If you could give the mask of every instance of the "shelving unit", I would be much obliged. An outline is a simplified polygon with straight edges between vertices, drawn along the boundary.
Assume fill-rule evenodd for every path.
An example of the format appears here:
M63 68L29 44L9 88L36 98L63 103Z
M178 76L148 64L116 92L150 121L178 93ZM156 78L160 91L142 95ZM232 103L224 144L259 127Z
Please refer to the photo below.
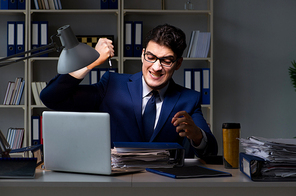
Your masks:
M211 46L208 58L184 58L182 68L175 73L174 80L181 85L184 83L184 68L210 68L210 92L211 94L210 105L201 105L206 119L212 126L213 122L213 52L213 0L193 0L196 10L183 10L185 1L171 1L153 0L149 1L125 0L118 0L118 9L100 9L100 1L90 0L80 1L62 0L62 10L36 10L34 7L34 1L26 0L26 10L0 10L0 15L8 19L0 21L0 26L5 28L0 28L0 36L1 40L6 40L6 29L7 21L14 21L21 20L25 21L25 50L31 50L31 21L48 21L48 36L55 34L60 27L69 24L76 35L114 35L115 56L112 59L112 64L121 73L135 73L141 70L141 61L140 57L124 57L124 21L143 21L143 37L151 29L159 24L168 23L176 26L180 28L185 32L187 39L187 43L189 46L191 31L196 30L207 31L211 32ZM43 111L48 109L44 106L35 104L32 92L31 83L43 81L47 82L57 74L56 69L59 53L52 53L47 57L36 57L5 67L1 68L0 87L0 97L4 97L7 81L16 79L15 77L20 76L24 78L26 82L22 101L21 105L14 106L0 105L0 129L5 133L10 126L24 127L26 132L24 146L31 145L31 115L41 115ZM3 47L0 50L0 56L5 57L7 48ZM89 80L88 75L82 83L88 84ZM101 67L109 67L107 63ZM183 55L187 55L187 48ZM59 38L55 39L59 44ZM16 115L18 119L13 119ZM2 45L6 46L6 42Z
M184 58L181 69L175 72L174 79L177 83L182 84L184 83L183 68L210 68L210 92L211 96L209 105L202 105L204 116L209 124L213 125L213 59L213 0L202 0L198 1L200 9L192 10L184 10L182 7L186 1L180 1L176 2L156 0L151 0L142 7L140 6L141 2L126 0L122 0L121 23L123 33L124 31L124 21L143 21L143 36L151 29L157 25L167 23L174 25L180 28L185 32L187 40L187 48L184 52L183 56L186 56L189 44L192 29L193 30L198 30L211 32L211 42L209 54L207 58ZM141 70L141 62L140 57L124 57L123 51L121 54L122 63L120 69L124 73L135 73ZM124 34L121 34L122 45L120 50L124 51ZM197 1L192 1L193 3L197 3Z

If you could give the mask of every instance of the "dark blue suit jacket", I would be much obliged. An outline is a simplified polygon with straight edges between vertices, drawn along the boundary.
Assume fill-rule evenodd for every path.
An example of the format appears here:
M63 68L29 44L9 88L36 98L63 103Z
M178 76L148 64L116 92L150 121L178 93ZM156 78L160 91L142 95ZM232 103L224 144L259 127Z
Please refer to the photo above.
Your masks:
M134 142L145 141L145 135L142 128L142 73L140 72L133 75L113 73L106 72L99 82L93 85L78 85L82 81L67 75L59 75L49 82L47 86L42 92L40 96L44 104L49 108L56 110L70 111L107 112L110 114L111 122L111 132L112 144L116 141L123 141ZM202 115L200 103L200 93L183 87L175 83L171 80L163 101L162 109L160 114L158 123L152 136L149 141L152 142L178 142L186 148L186 157L191 157L195 154L200 157L207 155L213 155L217 154L217 143L206 122ZM180 137L176 131L176 127L171 124L172 117L178 112L184 110L189 113L192 117L196 125L206 133L208 142L205 150L197 150L191 146L188 139Z

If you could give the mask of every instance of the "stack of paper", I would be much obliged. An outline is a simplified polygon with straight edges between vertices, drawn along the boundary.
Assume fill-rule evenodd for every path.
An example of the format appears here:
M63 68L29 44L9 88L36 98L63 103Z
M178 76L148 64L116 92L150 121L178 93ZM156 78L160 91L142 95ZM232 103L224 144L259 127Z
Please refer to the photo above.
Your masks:
M118 168L124 167L133 168L144 168L151 167L149 168L162 167L169 168L181 163L182 165L184 160L183 147L176 143L166 143L132 142L114 142L114 149L111 150L111 158L112 166ZM178 160L174 157L172 160L171 156L171 152L177 153L178 149L183 151L179 154L181 158Z
M260 174L264 179L264 177L275 178L296 178L296 139L272 139L257 137L252 136L247 139L240 138L240 141L245 150L246 154L261 158L262 160L260 166Z

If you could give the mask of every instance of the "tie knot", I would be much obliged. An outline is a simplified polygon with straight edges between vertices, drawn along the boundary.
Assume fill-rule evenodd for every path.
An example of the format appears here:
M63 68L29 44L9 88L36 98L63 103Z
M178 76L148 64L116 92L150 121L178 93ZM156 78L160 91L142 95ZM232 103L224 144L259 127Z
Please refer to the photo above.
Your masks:
M158 97L159 95L158 91L154 90L150 92L151 95L155 97Z

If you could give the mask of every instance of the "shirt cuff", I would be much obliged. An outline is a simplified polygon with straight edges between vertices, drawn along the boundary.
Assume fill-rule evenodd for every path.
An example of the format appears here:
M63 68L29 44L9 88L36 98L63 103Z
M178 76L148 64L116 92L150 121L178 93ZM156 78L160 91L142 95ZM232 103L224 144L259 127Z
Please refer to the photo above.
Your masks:
M197 146L193 144L195 143L190 139L191 145L196 149L200 149L198 150L203 149L206 147L207 141L207 137L205 133L202 129L200 129L202 133L203 137L201 142L200 145Z

